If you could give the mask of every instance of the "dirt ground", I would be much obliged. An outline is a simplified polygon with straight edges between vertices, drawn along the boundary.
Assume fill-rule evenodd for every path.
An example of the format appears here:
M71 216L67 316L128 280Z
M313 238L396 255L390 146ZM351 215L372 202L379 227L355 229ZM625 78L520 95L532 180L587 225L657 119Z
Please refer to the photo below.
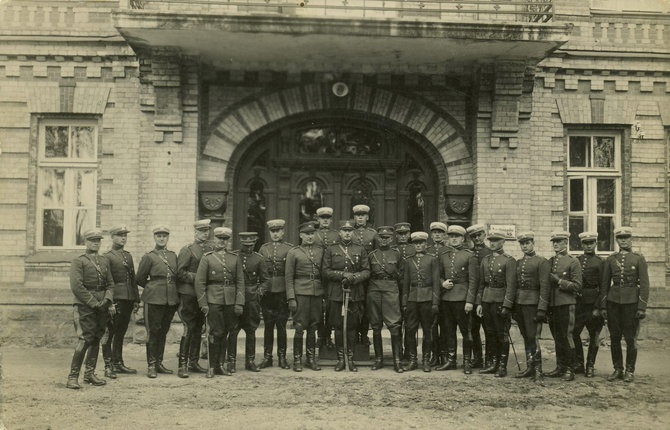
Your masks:
M123 375L102 387L83 386L82 390L67 390L65 384L72 350L6 346L2 348L2 414L0 428L15 429L199 429L228 427L251 429L369 429L373 428L398 429L445 428L453 424L463 428L516 428L537 429L560 428L605 428L670 429L670 367L668 363L669 346L661 342L642 341L635 384L609 383L604 378L612 369L608 348L601 348L595 379L587 379L581 376L569 384L547 378L545 387L537 387L529 381L475 374L466 377L461 370L426 373L416 371L398 375L388 368L372 372L368 366L359 366L359 373L334 372L332 366L325 366L321 372L306 370L300 374L275 367L255 374L240 369L233 377L218 376L210 381L199 373L183 380L171 375L161 375L153 381L145 377L143 345L128 345L125 351L126 363L140 370L139 375ZM166 365L176 370L176 345L168 345ZM546 351L545 370L553 368L554 358L551 351ZM514 362L509 364L512 372L516 371Z

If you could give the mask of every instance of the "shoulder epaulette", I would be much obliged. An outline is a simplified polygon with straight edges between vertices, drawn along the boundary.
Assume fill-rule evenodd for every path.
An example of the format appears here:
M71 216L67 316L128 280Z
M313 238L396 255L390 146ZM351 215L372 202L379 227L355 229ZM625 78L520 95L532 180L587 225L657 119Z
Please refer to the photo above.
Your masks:
M211 250L213 251L208 251L203 254L205 255L209 255L214 253L216 251Z
M288 242L281 242L284 244L290 247L293 247L296 246Z
M254 250L252 254L256 254L257 256L261 257L263 256L259 253L255 251Z

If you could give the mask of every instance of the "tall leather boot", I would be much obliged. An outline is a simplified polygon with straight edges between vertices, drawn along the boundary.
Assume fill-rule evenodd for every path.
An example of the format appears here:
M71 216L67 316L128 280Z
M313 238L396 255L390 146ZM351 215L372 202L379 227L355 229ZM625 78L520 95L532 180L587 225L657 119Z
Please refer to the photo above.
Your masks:
M74 352L66 385L67 388L72 389L80 389L81 387L78 382L78 378L80 373L81 367L85 357L88 348L88 344L82 339L78 339Z
M445 361L443 365L437 367L435 370L439 371L443 371L455 369L457 368L457 363L456 352L452 350L448 352Z
M396 373L403 373L404 371L401 364L402 348L402 338L400 334L391 334L391 342L393 359L394 369Z
M587 355L585 371L585 376L590 378L595 376L595 371L594 367L597 355L599 348L597 336L595 336L590 340Z
M194 333L189 336L190 340L188 348L188 371L195 373L206 373L207 369L203 368L199 363L201 343L201 337L200 333Z
M348 362L348 370L352 372L357 372L357 368L354 361L354 343L357 335L356 331L349 331L346 333L347 337L347 351L344 352L347 354ZM368 344L369 346L369 339Z
M575 346L574 350L574 354L575 360L573 364L574 368L574 374L583 374L585 373L583 348L581 336L573 332L573 342Z
M227 343L226 347L227 351L227 370L231 373L236 373L236 368L237 346L237 342L239 330L235 330L229 334Z
M148 365L147 370L147 377L152 379L157 377L156 364L156 343L155 336L149 335L146 345L147 365Z
M263 354L263 358L259 366L260 369L268 368L273 366L273 356L274 334L274 324L267 321L264 330L263 348L264 348Z
M556 356L556 368L549 372L544 373L544 376L552 378L561 377L565 374L566 367L564 363L563 357L558 348L557 347Z
M218 354L218 365L220 370L220 374L224 376L232 376L233 372L231 370L230 362L230 358L231 357L227 356L228 350L228 344L225 336L221 338L217 354Z
M86 358L85 363L85 367L84 382L88 383L95 386L101 386L106 384L106 380L99 378L94 374L98 358L99 348L99 340L90 344L88 349Z
M188 378L188 356L190 344L190 337L186 336L182 336L180 340L180 346L178 356L178 378Z
M504 343L502 346L501 352L499 360L497 374L496 372L495 377L499 377L501 378L507 376L507 369L509 353L509 343Z
M406 367L404 367L404 371L412 371L418 369L417 348L417 332L416 331L412 332L406 332L406 339L408 343L407 354L408 352L408 363Z
M303 371L302 362L303 338L304 332L300 333L296 333L294 337L293 344L293 357L294 355L293 369L295 372L299 372Z
M431 372L432 368L431 367L431 360L430 355L429 353L425 353L423 354L422 367L424 372Z
M541 386L544 386L544 378L542 368L542 362L541 355L540 351L537 351L534 357L533 363L534 367L533 382Z
M277 331L277 338L278 360L278 364L280 368L285 369L289 369L291 368L289 364L286 359L287 343L287 338L286 321L282 320L278 320L276 323Z
M494 343L486 343L486 354L489 355L490 353L490 358L488 358L488 365L479 371L480 374L494 374L497 372L499 364L498 359L499 358L498 354L497 347L492 344Z
M524 378L529 377L535 374L534 367L534 356L532 352L528 351L526 351L526 369L513 376L516 378Z
M470 358L469 357L465 357L463 361L463 373L467 375L472 374L472 363Z
M318 363L318 357L316 351L316 341L315 337L316 335L315 331L309 330L307 331L306 348L306 354L307 358L305 366L315 371L320 371L321 369Z
M208 368L206 376L208 378L213 378L216 373L221 374L219 359L219 353L220 345L218 340L213 338L213 341L209 343L208 364Z
M168 374L173 374L174 372L163 365L163 361L165 348L166 340L167 333L163 333L157 343L156 360L156 369L157 373Z
M571 381L575 379L575 351L573 348L569 348L567 352L566 350L567 356L566 358L567 364L564 375L560 378L564 381Z
M433 340L431 347L428 352L430 353L429 364L431 367L443 364L444 363L440 363L440 342L439 323L433 322L431 329L431 337ZM422 352L425 356L425 352Z
M111 357L103 357L105 367L104 372L105 377L111 379L117 379L117 377Z
M484 361L482 351L481 337L478 343L473 335L472 350L472 368L482 368L484 365Z
M374 348L375 360L373 365L371 369L376 370L380 369L384 367L383 360L383 346L381 330L373 330L373 344Z
M255 363L255 348L256 340L255 331L249 330L251 331L246 332L245 341L245 369L254 372L261 372L258 368Z
M335 329L335 342L337 358L337 362L335 366L335 371L337 372L341 371L345 369L344 351L343 340L343 333L341 329Z

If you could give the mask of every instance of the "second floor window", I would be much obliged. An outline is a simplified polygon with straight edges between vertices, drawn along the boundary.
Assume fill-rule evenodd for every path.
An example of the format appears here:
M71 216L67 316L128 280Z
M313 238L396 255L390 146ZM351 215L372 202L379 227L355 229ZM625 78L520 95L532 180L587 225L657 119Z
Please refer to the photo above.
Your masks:
M97 123L93 121L59 120L45 120L40 123L39 130L37 212L37 248L57 248L70 249L84 247L83 233L96 225L97 177Z
M570 251L577 251L581 249L578 234L585 231L598 231L598 251L603 252L615 251L614 228L620 224L621 210L621 148L620 138L617 134L590 132L571 133L568 137L568 228L571 234L570 243Z

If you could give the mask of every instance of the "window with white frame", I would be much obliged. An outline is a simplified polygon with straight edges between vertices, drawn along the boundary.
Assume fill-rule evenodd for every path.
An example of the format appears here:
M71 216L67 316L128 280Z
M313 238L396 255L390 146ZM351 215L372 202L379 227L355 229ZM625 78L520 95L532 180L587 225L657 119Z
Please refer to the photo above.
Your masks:
M37 249L60 248L64 249L81 248L84 244L83 232L95 227L96 219L98 150L97 145L97 122L93 120L53 120L41 120L39 127L37 210Z
M621 139L619 134L603 132L573 132L568 135L568 207L569 211L568 228L570 232L570 251L577 251L581 249L579 233L586 231L598 231L597 251L602 252L615 251L614 227L620 224L621 210Z

